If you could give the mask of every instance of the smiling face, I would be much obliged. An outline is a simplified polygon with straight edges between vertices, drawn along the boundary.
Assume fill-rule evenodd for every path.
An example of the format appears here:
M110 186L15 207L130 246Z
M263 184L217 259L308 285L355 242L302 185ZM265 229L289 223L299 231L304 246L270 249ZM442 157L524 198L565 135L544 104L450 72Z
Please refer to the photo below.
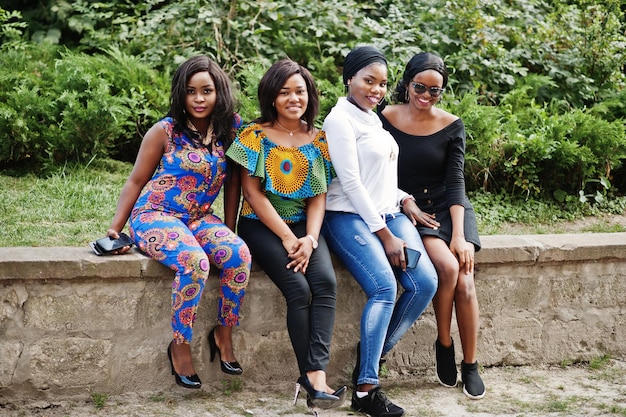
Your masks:
M209 117L213 112L217 98L217 94L214 81L209 72L198 72L191 76L187 83L185 103L185 108L189 118L192 122Z
M349 91L349 95L360 108L365 110L374 109L387 93L387 66L381 63L376 62L361 69L353 76L348 81Z
M294 74L288 78L280 90L274 102L276 111L279 119L294 120L298 120L302 118L308 106L309 97L306 83L302 75L298 74Z
M441 96L433 97L428 90L433 87L442 89L444 80L442 75L438 72L434 70L426 70L416 74L406 87L408 92L409 99L409 103L417 109L429 109L441 99ZM417 93L414 87L414 83L420 84L427 87L423 93Z

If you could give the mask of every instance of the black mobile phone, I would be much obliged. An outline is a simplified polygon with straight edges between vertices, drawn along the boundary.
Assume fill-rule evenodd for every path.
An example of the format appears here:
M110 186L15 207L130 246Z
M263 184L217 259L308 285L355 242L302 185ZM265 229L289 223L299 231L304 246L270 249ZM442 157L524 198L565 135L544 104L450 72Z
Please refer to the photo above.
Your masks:
M406 247L404 248L405 254L405 259L407 268L411 268L412 269L416 268L417 265L420 257L421 257L421 252L417 250Z
M110 237L101 238L90 244L91 247L94 252L99 255L106 254L113 251L120 249L126 246L132 246L134 243L130 237L124 233L119 233L119 239L114 239Z

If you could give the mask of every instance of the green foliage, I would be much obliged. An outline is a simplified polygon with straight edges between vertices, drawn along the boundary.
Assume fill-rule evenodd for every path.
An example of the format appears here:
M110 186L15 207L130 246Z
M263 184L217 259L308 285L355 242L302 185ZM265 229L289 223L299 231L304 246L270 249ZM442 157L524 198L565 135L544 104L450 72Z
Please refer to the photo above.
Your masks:
M609 362L611 358L611 354L604 354L604 355L597 357L592 358L589 362L589 368L591 369L598 370L606 366L608 362Z
M537 92L538 103L561 97L576 106L600 102L612 89L623 88L626 77L619 64L624 61L626 45L625 22L620 0L561 2L550 2L543 0L434 0L429 2L390 0L367 2L353 0L294 2L241 0L151 0L138 3L128 0L88 1L51 0L34 9L25 8L31 39L79 47L91 53L115 47L159 69L171 70L191 55L202 53L210 55L229 72L235 76L252 61L266 67L277 59L288 56L307 66L317 75L329 81L334 79L318 72L317 64L328 57L339 67L347 50L358 43L373 43L385 51L391 64L393 74L416 51L429 50L443 56L454 73L450 85L460 93L478 91L483 103L498 102L501 96L515 88L520 79L532 74L548 76L554 83Z
M499 107L493 106L486 106L478 104L479 96L473 93L467 93L460 100L452 99L446 94L443 106L446 110L462 118L466 129L467 138L466 143L466 159L465 163L466 183L467 190L474 190L481 189L486 192L501 188L505 185L496 177L502 174L501 166L503 157L502 144L505 138L503 127L503 115Z
M108 399L108 394L104 393L100 393L92 392L91 395L92 400L96 409L103 409Z
M33 170L46 169L61 165L66 161L88 162L93 157L119 156L131 149L134 157L143 132L166 110L168 81L134 58L112 49L108 55L91 56L65 50L58 51L53 47L31 47L21 50L4 51L0 58L0 120L4 128L0 132L0 166L22 167L26 165Z
M572 4L555 2L545 21L538 21L535 27L536 35L528 37L533 53L528 59L526 65L535 70L550 75L557 85L543 93L550 98L564 98L571 104L576 106L593 104L609 91L615 88L624 86L625 74L619 70L619 64L626 60L626 38L624 30L625 23L621 0L609 0L601 2L590 0L581 0Z
M566 102L554 100L550 103L538 104L533 99L539 89L552 82L545 77L527 77L526 83L504 95L497 106L484 106L479 103L479 97L474 94L466 94L459 100L446 98L445 108L461 117L465 123L468 136L466 150L466 178L468 190L481 189L485 191L506 192L510 195L528 198L554 198L562 203L578 200L599 202L610 194L610 180L626 159L626 128L621 120L607 121L598 112L570 108Z
M428 50L443 56L451 72L443 107L463 118L468 135L466 168L467 188L516 198L553 200L569 211L582 205L604 207L626 190L625 146L626 76L623 65L626 48L626 21L620 0L575 0L564 2L545 0L435 0L428 2L389 0L360 1L350 0L297 2L238 0L149 0L137 3L130 0L89 1L52 0L28 3L20 10L0 10L0 124L0 167L30 166L51 170L67 161L87 161L97 155L126 160L133 159L144 131L166 112L170 76L177 66L192 55L203 53L213 57L231 76L237 88L240 115L247 121L258 116L256 89L261 76L273 61L288 56L306 66L314 75L320 95L318 126L343 91L340 74L344 55L356 44L371 43L382 49L388 58L390 87L395 85L407 60L417 51Z
M0 7L0 45L7 49L14 49L22 47L24 43L23 40L23 30L28 27L28 24L22 20L21 12L17 11L8 11Z

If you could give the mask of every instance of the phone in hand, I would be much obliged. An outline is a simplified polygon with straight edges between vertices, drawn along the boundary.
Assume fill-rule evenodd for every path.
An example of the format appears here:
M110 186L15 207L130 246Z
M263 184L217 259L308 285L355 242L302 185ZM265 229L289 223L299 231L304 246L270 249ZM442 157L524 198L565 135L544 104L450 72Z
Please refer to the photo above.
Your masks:
M98 255L103 255L122 248L126 246L132 246L134 243L132 239L124 233L119 233L119 238L115 239L110 237L106 237L102 238L90 243L90 246L94 252Z
M405 259L407 268L411 268L412 269L416 268L417 265L420 257L421 257L421 252L418 250L413 249L406 247L405 246L404 251Z

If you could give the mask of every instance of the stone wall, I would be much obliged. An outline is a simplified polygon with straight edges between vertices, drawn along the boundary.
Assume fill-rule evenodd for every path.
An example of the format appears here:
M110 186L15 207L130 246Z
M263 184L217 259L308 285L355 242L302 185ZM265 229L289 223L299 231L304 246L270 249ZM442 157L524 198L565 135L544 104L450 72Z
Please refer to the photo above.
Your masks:
M171 337L169 301L173 272L135 252L124 256L96 257L88 248L59 247L55 248L0 248L0 404L18 398L80 395L90 391L113 394L131 391L154 391L171 389L174 384L165 349ZM605 354L622 357L626 355L626 233L603 234L508 236L483 236L483 250L477 254L476 280L481 313L481 326L478 351L479 362L484 366L533 364L585 360ZM237 357L244 367L243 383L248 386L294 384L298 372L286 330L284 299L267 276L255 266L242 311L243 316L234 338ZM348 382L354 362L354 349L358 339L360 314L365 298L359 287L339 262L335 262L338 280L338 307L329 374L330 385ZM412 372L431 371L434 358L432 347L436 334L433 312L430 307L388 357L389 379L399 383L410 378ZM213 274L206 288L200 308L192 347L196 369L205 386L219 386L228 377L220 372L218 362L210 363L206 336L215 323L217 307L217 276ZM461 360L458 332L453 325L457 348L457 360Z

